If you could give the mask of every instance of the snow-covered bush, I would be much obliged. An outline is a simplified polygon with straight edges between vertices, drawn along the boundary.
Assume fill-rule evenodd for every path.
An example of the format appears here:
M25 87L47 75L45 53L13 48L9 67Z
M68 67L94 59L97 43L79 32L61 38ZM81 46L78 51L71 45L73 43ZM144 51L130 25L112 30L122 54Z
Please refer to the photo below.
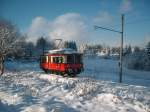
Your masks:
M135 52L125 56L124 61L126 67L127 65L127 68L132 69L139 70L143 70L150 71L150 60L148 56L145 51L138 51L140 52Z

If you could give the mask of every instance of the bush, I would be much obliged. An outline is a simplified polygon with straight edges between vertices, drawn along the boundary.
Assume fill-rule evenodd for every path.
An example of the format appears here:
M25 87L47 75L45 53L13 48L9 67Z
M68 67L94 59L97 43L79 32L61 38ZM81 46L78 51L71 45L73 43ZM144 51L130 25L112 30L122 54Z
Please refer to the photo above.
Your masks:
M150 71L150 60L144 52L137 52L139 53L128 54L130 55L126 56L124 62L125 60L125 66L127 66L127 68L137 70L143 70Z

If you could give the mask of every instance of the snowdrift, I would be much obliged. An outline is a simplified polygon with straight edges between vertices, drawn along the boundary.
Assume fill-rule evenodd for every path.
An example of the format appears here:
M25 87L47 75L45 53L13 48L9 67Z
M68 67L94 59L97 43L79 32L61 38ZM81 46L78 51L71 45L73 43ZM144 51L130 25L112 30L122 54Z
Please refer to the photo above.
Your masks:
M80 77L76 78L66 78L59 76L51 74L44 74L41 72L22 71L24 72L8 72L3 75L0 79L0 112L14 112L80 112L78 111L85 112L118 112L116 111L123 112L150 112L150 88L141 86L137 86L120 84L108 81L99 81L89 78L84 78Z

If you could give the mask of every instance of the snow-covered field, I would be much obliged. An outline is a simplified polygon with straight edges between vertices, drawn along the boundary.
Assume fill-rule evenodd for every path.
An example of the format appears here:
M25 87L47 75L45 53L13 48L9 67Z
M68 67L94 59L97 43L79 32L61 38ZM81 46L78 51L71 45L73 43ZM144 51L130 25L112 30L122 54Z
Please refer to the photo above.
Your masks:
M104 80L110 80L114 82L118 82L119 80L119 72L118 61L116 60L107 59L103 59L95 58L96 59L85 58L84 61L85 69L84 73L80 74L81 77L85 77L83 76L90 77L95 79ZM133 85L137 85L150 87L150 70L149 72L147 71L142 71L130 70L124 67L123 70L123 78L122 76L123 83Z
M149 72L136 71L124 69L124 74L123 81L127 84L122 84L116 83L118 80L118 73L117 62L113 60L93 59L85 59L85 71L76 78L71 78L63 77L51 74L46 74L40 70L36 62L32 63L10 62L6 64L7 69L4 75L0 79L0 112L81 112L141 112L150 112L150 89L149 87L150 83L150 79ZM127 85L129 84L135 84L133 85Z

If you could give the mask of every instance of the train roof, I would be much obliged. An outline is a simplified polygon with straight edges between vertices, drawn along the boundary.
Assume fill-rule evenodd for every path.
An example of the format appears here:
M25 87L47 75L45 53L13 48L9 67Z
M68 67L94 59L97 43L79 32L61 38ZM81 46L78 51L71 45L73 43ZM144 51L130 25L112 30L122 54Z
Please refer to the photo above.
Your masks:
M61 49L50 50L45 54L81 54L76 51L72 49L68 48L65 48Z

